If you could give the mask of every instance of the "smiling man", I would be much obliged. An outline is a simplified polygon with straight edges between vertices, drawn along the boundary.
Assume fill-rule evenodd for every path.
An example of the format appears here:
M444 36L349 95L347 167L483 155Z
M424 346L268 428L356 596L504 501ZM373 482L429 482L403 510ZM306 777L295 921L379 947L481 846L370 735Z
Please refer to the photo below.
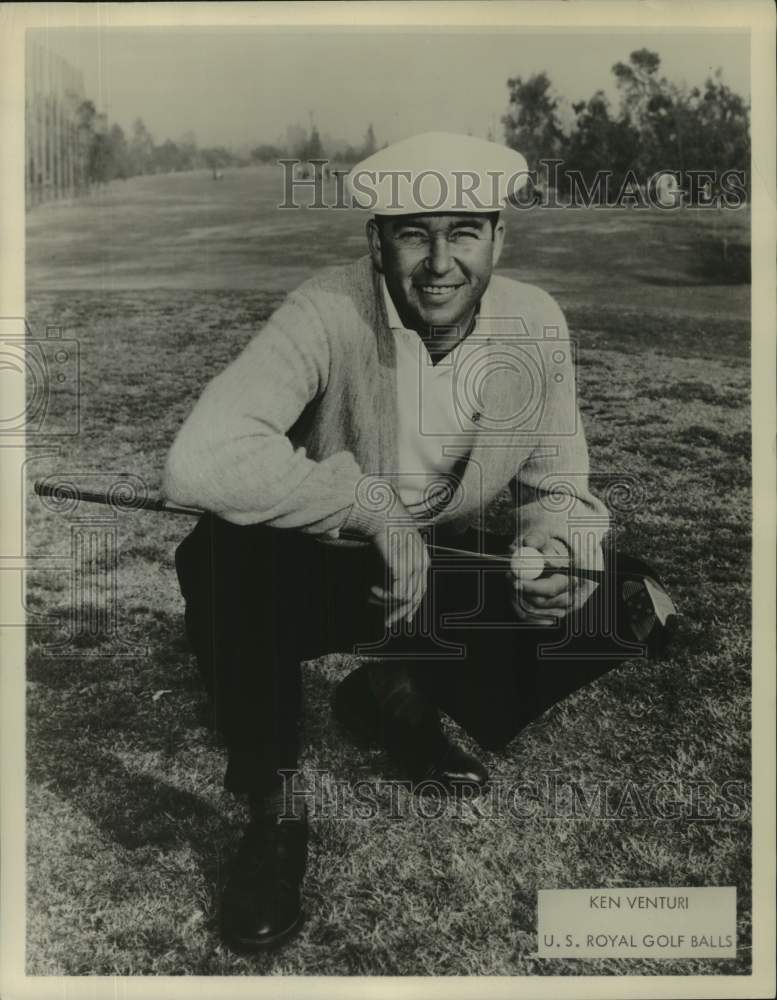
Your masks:
M504 237L504 224L499 221L499 215L427 213L400 217L379 217L368 222L368 240L373 261L377 270L384 275L387 290L404 328L418 332L434 362L472 332L479 303L488 285L493 268L501 253Z
M580 637L598 643L609 606L595 584L555 571L530 582L481 557L527 545L582 568L600 569L608 512L589 489L586 443L575 400L574 370L563 314L551 297L537 288L494 274L506 235L500 212L525 173L525 159L512 150L465 136L432 134L387 147L353 170L384 180L372 192L367 233L369 254L346 266L321 272L291 294L233 363L210 382L175 440L165 469L165 492L170 499L208 511L176 553L188 630L227 750L226 788L248 796L251 818L222 896L222 927L230 947L250 951L270 947L291 936L302 923L301 888L307 852L307 817L297 798L284 802L283 779L297 767L301 706L300 663L331 651L364 653L369 661L350 673L334 691L334 715L351 735L383 746L394 774L429 787L482 789L489 777L483 763L452 741L441 724L442 710L488 749L499 749L550 704L615 664L599 645L580 652ZM446 189L432 211L413 182L401 197L392 179L418 177L432 168ZM462 175L485 181L468 200L455 194ZM501 533L488 532L494 508L504 511ZM542 645L554 644L555 657L543 658ZM293 805L295 818L280 819Z

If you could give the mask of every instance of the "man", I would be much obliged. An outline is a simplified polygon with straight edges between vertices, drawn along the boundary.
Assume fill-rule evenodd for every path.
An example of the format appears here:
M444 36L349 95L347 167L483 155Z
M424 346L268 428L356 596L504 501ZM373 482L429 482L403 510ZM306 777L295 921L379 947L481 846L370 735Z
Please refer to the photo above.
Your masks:
M351 191L373 209L367 225L368 257L316 276L290 295L238 358L209 384L173 444L164 476L167 497L208 511L176 553L188 628L227 748L226 788L248 796L251 818L222 897L222 929L232 948L249 951L271 947L291 936L301 924L300 888L305 866L308 822L303 808L283 823L282 774L297 765L301 662L329 651L358 651L371 657L334 692L335 715L353 735L381 743L397 773L414 781L478 790L489 780L483 764L447 739L439 719L442 708L487 748L501 748L531 717L627 655L602 622L618 612L612 588L560 572L506 581L510 546L532 547L553 563L600 570L608 512L588 488L588 453L574 395L574 376L564 317L552 298L538 289L494 274L506 233L499 212L526 177L521 154L480 140L437 133L404 141L377 153L351 172ZM512 498L509 533L499 538L485 530L488 511L508 489ZM417 179L439 184L431 199ZM500 553L505 564L479 558Z

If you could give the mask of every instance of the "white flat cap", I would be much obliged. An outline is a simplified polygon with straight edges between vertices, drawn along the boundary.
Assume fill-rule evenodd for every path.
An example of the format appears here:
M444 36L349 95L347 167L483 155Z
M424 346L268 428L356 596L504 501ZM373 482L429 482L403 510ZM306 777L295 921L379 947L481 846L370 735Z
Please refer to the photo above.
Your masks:
M346 186L354 206L382 215L417 214L427 212L490 212L502 210L509 198L527 183L527 162L522 154L497 143L455 133L431 132L414 136L385 147L354 166L346 178Z

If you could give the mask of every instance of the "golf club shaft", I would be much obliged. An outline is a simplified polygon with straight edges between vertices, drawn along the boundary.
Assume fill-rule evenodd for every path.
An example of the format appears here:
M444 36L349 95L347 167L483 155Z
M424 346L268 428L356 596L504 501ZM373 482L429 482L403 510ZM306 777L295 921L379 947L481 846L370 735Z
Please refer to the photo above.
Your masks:
M481 552L475 552L432 543L428 546L433 555L458 556L469 558L470 562L475 557L480 563L491 564L496 568L511 568L512 560L510 556ZM583 569L573 568L559 557L554 557L554 562L544 564L543 575L549 575L556 571L576 578L600 582L604 579L605 574L603 570ZM532 565L530 560L526 560L526 566Z
M146 510L198 517L204 513L202 509L173 504L161 498L140 496L123 499L119 493L113 497L106 491L96 491L82 488L71 483L48 483L37 479L34 483L34 492L41 496L50 496L62 501L69 500L99 504L126 511ZM494 568L511 568L511 556L476 552L437 544L429 543L428 548L432 555L460 557L470 563L475 559L481 565L490 565ZM601 582L605 572L598 570L574 569L567 564L555 562L544 569L545 574L555 571L577 578ZM351 540L363 540L352 535Z
M203 514L203 510L174 504L160 498L142 497L123 499L120 494L112 497L107 491L97 491L85 489L69 483L60 483L50 484L37 479L34 484L34 491L37 495L54 497L59 500L73 500L99 504L126 511L141 509L198 517Z

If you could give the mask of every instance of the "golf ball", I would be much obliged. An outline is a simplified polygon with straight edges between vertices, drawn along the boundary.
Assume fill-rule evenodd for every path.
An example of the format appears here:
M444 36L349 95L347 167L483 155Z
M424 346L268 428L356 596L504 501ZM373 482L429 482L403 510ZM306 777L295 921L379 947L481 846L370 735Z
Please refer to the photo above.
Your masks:
M527 582L536 579L542 574L544 566L544 558L540 551L532 547L524 546L515 550L511 557L511 568L518 583Z

